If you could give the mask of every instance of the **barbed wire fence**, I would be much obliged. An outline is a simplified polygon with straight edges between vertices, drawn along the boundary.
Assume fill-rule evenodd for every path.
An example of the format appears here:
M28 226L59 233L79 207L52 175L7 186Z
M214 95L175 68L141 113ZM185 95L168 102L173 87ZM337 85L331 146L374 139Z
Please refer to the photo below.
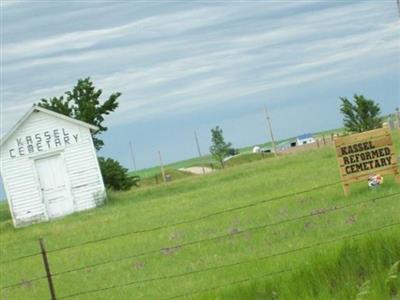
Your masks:
M52 300L57 299L67 299L80 296L104 292L110 290L157 281L188 276L194 274L215 270L223 269L235 266L282 256L314 248L344 240L355 239L355 238L392 227L400 225L400 222L391 223L364 231L340 237L335 239L327 240L284 251L238 261L232 263L207 267L186 272L166 275L139 280L87 290L62 296L56 298L55 291L52 281L53 278L62 276L67 274L118 262L134 258L156 255L165 248L152 249L144 252L134 253L124 256L114 257L110 259L92 264L83 265L79 267L52 273L46 261L48 253L60 253L65 250L102 242L107 241L121 237L142 233L152 232L167 228L198 222L216 216L257 206L262 204L308 193L312 191L324 189L339 184L341 181L338 181L304 190L254 202L247 204L218 211L207 214L199 217L143 229L123 232L108 236L62 247L46 250L42 240L41 245L41 251L21 256L8 260L0 262L0 265L9 264L20 261L27 258L37 256L43 258L46 275L33 278L20 282L16 282L0 287L1 291L17 288L25 284L47 279L49 284L49 290ZM343 210L350 207L354 207L369 203L374 203L398 196L400 192L396 192L369 199L350 203L339 206L335 206L319 211L247 228L233 234L239 235L276 226L310 218L324 214L328 214ZM218 289L225 287L239 284L260 278L273 276L292 271L294 268L290 268L268 273L253 277L236 280L226 284L176 295L165 299L176 299L191 295ZM218 241L232 236L232 232L212 237L195 240L175 245L167 249L176 249L204 243Z
M194 218L186 220L182 220L177 222L166 224L144 229L134 230L123 232L108 236L96 239L89 240L84 242L48 250L47 249L47 253L51 253L65 250L105 241L130 235L138 234L147 233L164 229L178 226L185 225L197 222L213 217L232 212L256 206L270 202L281 200L287 198L304 194L314 191L323 189L337 185L342 183L339 181L334 181L336 182L329 183L315 187L295 192L266 199L235 207L225 209L207 214ZM8 263L35 256L40 256L41 252L39 251L34 253L21 256L8 260L0 261L0 265Z

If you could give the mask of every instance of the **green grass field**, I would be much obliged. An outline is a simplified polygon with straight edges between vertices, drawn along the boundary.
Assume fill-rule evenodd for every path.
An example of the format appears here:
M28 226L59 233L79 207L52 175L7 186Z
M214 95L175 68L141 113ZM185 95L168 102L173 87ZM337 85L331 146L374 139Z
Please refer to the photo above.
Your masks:
M345 198L340 184L332 184L340 179L333 147L326 148L282 157L245 162L205 176L187 176L169 183L143 187L127 192L110 194L108 204L97 209L69 216L59 220L14 230L5 207L0 210L0 246L0 287L20 283L14 287L1 290L1 299L50 299L46 280L28 281L45 275L40 255L13 260L39 251L37 238L44 237L52 272L56 274L77 268L81 270L53 276L58 299L313 299L399 299L400 276L393 266L400 258L400 225L382 228L387 225L400 222L400 186L388 175L380 188L371 191L365 182L351 186L351 196ZM143 229L143 233L125 234L114 238L57 251L55 249ZM400 154L400 132L394 134L397 151ZM391 267L393 276L388 280ZM167 226L176 222L181 225ZM95 264L99 266L84 267Z
M218 162L213 159L211 155L205 155L201 158L197 157L168 164L164 165L167 170L178 170L179 168L183 168L195 166L207 166L215 168L219 168L220 166ZM154 166L156 167L147 168L135 171L128 172L132 175L139 175L143 179L152 178L157 175L160 176L160 166ZM342 132L345 129L340 128L336 129L318 132L313 135L316 137L320 137L324 136L328 139L332 133ZM244 147L239 149L241 154L251 154L253 149L254 145L252 146ZM257 145L263 148L271 148L272 146L270 142L265 143ZM277 144L286 142L295 139L294 137L278 141L277 140ZM231 161L228 165L233 163Z

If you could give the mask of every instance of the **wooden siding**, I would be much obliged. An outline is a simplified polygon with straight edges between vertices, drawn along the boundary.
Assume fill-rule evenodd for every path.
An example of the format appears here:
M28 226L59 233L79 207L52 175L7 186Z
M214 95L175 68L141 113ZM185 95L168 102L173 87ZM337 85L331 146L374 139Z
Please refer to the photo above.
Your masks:
M34 163L34 159L45 157L53 154L62 153L62 155L69 180L68 186L73 197L75 211L79 211L95 207L97 198L104 196L105 190L92 140L91 134L88 128L49 115L41 112L37 112L31 114L25 122L21 125L1 148L1 172L7 197L13 218L14 224L18 226L38 221L42 221L47 219L46 207L43 201ZM61 128L78 135L78 142L60 146L50 149L11 158L9 150L16 147L16 138L23 138L47 131Z

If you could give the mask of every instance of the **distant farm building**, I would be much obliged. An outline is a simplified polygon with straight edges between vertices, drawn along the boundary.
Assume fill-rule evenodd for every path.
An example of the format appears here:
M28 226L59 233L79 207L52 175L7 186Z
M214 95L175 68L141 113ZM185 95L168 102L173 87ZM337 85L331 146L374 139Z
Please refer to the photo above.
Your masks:
M259 146L254 146L252 152L255 153L271 153L272 151L272 149L270 148L265 148L267 147L262 148Z
M307 133L309 134L304 134L296 138L296 142L297 146L308 144L315 143L316 141L314 137L313 138L312 134L311 134Z
M255 153L260 153L261 151L261 147L257 146L254 146L252 152Z
M297 143L297 141L293 139L291 140L284 141L280 143L279 143L277 147L279 150L280 151L285 151L291 148L296 147Z
M51 219L95 207L99 203L104 200L105 194L104 185L92 139L91 133L97 131L97 127L54 112L34 105L1 141L1 173L8 202L15 227Z

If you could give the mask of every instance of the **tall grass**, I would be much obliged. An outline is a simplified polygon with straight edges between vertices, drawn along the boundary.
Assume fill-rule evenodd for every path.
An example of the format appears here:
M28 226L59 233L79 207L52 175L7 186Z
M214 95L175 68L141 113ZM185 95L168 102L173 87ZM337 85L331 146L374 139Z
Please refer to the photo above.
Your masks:
M345 198L340 184L299 194L291 194L340 180L334 148L328 148L282 157L265 159L234 166L201 177L191 176L168 183L111 194L109 205L49 222L18 229L13 228L10 219L1 221L0 258L1 262L39 252L37 238L43 237L49 250L84 243L89 240L99 239L125 232L160 227L160 230L124 236L48 254L52 272L61 272L156 249L152 255L121 260L55 277L54 282L59 297L92 289L99 292L81 296L74 299L158 299L223 285L246 278L259 278L264 274L295 267L293 272L277 277L269 277L249 284L186 297L186 299L264 299L275 297L285 299L355 299L358 295L367 299L385 299L388 293L385 284L390 267L399 258L400 233L398 227L382 230L382 235L374 234L367 238L358 238L344 245L344 241L286 255L239 264L235 263L290 250L372 229L399 221L400 211L400 199L389 195L400 192L400 185L389 175L379 189L369 189L365 181L351 186L351 196ZM31 256L20 260L0 265L0 286L18 283L17 287L0 292L1 299L49 299L46 280L28 283L28 279L43 276L44 272L40 256ZM193 274L138 284L116 289L101 290L105 287L210 268L223 265L233 265ZM309 216L308 220L303 219L263 228L250 233L236 234L256 226L279 222L305 215ZM177 226L164 226L179 221L193 219L242 206L247 208L216 215ZM378 197L386 198L328 213L314 214L332 208L374 199ZM171 250L174 246L227 234L225 239L213 240ZM400 133L395 133L396 148L400 150ZM392 280L393 289L397 288L398 278ZM262 202L275 197L277 201ZM292 193L283 199L278 197Z
M249 283L236 286L222 292L215 292L202 295L201 299L228 299L232 300L251 299L330 299L376 299L387 300L399 299L400 283L399 271L396 267L400 260L400 230L396 229L388 234L375 234L361 240L349 241L339 247L335 247L316 253L307 259L300 269L296 269L288 273L261 280L254 280Z

